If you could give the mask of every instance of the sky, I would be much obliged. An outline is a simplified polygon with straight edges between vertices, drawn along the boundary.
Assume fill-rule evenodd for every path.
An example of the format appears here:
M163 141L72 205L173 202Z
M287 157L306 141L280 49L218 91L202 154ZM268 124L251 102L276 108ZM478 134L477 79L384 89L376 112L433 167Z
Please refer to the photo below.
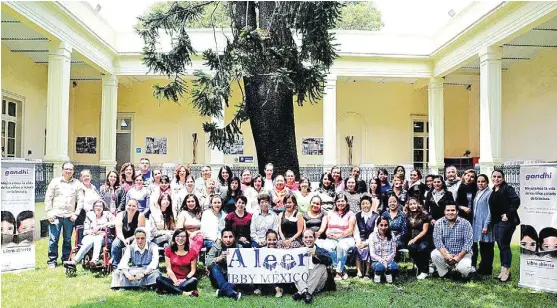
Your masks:
M382 32L391 33L417 35L428 35L432 34L451 19L448 13L452 8L457 14L472 1L464 0L456 1L452 0L438 1L429 1L425 0L415 1L406 1L382 0L374 2L376 6L381 12L384 25ZM136 17L140 15L150 6L159 0L136 0L132 1L118 0L97 0L95 1L88 1L94 8L97 4L101 5L100 15L110 24L113 29L119 32L124 32L131 31L133 26L136 22Z

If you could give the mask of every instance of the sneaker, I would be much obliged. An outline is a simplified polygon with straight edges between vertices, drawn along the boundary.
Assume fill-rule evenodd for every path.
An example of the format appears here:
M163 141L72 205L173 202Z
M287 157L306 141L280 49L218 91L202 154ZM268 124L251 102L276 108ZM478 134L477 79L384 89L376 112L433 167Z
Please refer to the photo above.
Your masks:
M283 290L282 288L278 288L275 295L276 298L279 298L283 296Z
M220 289L217 289L216 292L216 296L217 298L221 296L220 291Z
M386 279L386 282L390 284L391 283L393 282L393 278L391 274L387 274L385 275Z
M77 262L74 260L66 260L68 261L63 261L63 265L76 265ZM50 269L50 265L49 263L49 267Z
M239 301L242 295L241 292L237 292L234 297L235 300L238 301Z
M370 280L371 278L367 275L363 277L363 280Z
M56 268L56 264L54 263L50 263L47 265L48 269L55 269Z
M376 283L380 283L381 281L381 276L379 275L374 275L374 282Z
M470 273L475 273L476 271L476 267L472 267L471 266Z
M336 281L342 280L342 275L339 273L337 273L334 279Z
M348 275L347 272L344 272L343 276L342 274L342 279L344 280L348 279Z
M262 290L258 288L254 290L254 293L255 295L259 295L263 292L260 291Z
M296 292L296 294L295 292L292 296L292 298L294 301L298 301L302 300L303 296L301 293Z
M418 280L422 280L427 278L428 276L428 274L426 273L422 273L418 275L417 278Z

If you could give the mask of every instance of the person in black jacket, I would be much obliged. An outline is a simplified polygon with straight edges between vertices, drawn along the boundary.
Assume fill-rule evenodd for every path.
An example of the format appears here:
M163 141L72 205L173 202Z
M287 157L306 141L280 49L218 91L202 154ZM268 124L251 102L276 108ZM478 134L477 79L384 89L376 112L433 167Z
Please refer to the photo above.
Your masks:
M491 215L491 222L495 234L495 238L500 251L501 271L498 277L502 282L508 281L510 277L510 269L512 261L512 254L510 244L516 226L520 224L520 220L517 211L520 205L520 199L513 187L507 184L504 179L504 173L500 170L493 170L492 175L493 191L489 199L489 207Z
M312 257L312 262L315 266L309 270L309 277L307 281L299 280L295 285L298 291L292 296L295 301L301 300L303 299L305 303L309 304L312 302L314 293L317 293L325 288L328 278L327 267L332 264L332 260L328 251L315 245L315 234L313 230L308 229L303 232L303 241L305 246Z
M472 223L473 219L473 209L472 204L478 189L476 181L477 177L476 170L470 169L465 171L462 177L462 181L457 191L457 200L456 200L458 211L460 212L457 214Z
M433 175L433 181L432 188L427 194L424 205L424 209L429 212L432 218L431 222L433 226L437 220L444 217L445 206L450 203L455 204L452 193L448 191L443 180L442 176L438 175Z
M412 170L410 173L410 180L408 183L408 190L407 188L408 199L413 198L415 198L419 200L423 200L425 191L426 189L426 185L421 181L422 177L422 173L418 170Z
M351 172L352 176L356 181L356 192L361 194L367 192L367 186L365 181L360 179L360 174L361 172L360 167L356 166L353 166ZM347 179L345 179L345 186L346 188L346 183Z

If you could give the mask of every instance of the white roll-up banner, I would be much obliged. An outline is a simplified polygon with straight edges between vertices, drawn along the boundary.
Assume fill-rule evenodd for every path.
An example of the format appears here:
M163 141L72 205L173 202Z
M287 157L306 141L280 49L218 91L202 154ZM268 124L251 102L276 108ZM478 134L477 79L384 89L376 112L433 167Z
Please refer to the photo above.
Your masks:
M520 172L520 192L521 204L519 212L521 220L520 237L520 271L519 286L550 292L557 292L557 164L537 164L535 165L522 165Z

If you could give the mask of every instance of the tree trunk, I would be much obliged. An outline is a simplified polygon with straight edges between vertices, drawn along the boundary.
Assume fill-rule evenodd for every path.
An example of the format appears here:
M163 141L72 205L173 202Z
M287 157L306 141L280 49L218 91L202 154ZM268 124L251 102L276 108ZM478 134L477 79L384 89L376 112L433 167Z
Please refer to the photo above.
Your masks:
M264 174L264 165L271 162L274 166L274 171L275 175L281 174L284 175L287 170L292 170L299 178L299 164L297 153L294 118L293 93L280 84L275 92L275 85L268 77L262 76L254 77L244 78L244 82L246 91L246 105L254 140L256 147L257 157L260 174Z

